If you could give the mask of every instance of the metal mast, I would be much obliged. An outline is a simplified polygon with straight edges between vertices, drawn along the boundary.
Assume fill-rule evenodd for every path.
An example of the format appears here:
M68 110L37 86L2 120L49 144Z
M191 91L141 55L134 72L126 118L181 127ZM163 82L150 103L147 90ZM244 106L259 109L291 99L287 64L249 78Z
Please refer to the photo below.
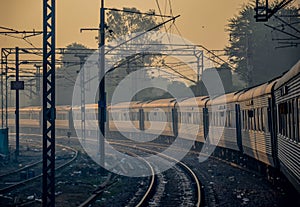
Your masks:
M100 52L99 59L99 76L100 80L99 87L99 91L98 112L98 124L100 129L99 140L99 147L100 165L104 167L105 158L104 145L105 130L106 114L106 102L105 81L105 47L105 15L104 0L101 0L100 17L100 31L99 38L100 36L99 47Z
M16 89L16 107L15 112L16 118L15 116L16 132L16 153L15 151L16 160L18 159L19 153L19 91L20 90ZM19 80L19 49L20 48L16 47L16 55L15 53L16 60L15 64L16 76L16 82L20 81Z
M42 203L44 207L48 206L55 207L55 0L43 0L43 180L43 190Z

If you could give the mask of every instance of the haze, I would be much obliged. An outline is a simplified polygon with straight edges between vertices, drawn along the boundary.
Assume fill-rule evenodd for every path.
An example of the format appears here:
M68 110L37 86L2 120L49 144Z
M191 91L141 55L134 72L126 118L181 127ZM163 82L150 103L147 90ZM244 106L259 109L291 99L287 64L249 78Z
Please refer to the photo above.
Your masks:
M182 15L176 20L176 24L182 36L196 44L201 44L211 49L223 49L228 41L228 34L224 31L229 18L232 18L248 0L178 0L159 0L160 7L163 13L170 14L169 1L172 5L172 10L174 15ZM56 0L57 20L56 18L57 25L56 47L64 47L71 43L76 42L83 44L91 48L97 47L95 38L97 35L97 31L80 33L80 28L91 27L97 27L99 24L99 14L100 0ZM0 15L0 26L12 28L20 31L33 29L38 30L42 29L42 0L1 0ZM155 0L106 0L105 7L111 8L134 7L144 12L150 9L155 9L156 13L160 13ZM0 35L0 47L31 47L33 46L23 40L19 40L11 37ZM28 39L37 47L41 47L42 39L42 35ZM177 30L173 29L174 33L178 34ZM158 20L161 21L160 17Z

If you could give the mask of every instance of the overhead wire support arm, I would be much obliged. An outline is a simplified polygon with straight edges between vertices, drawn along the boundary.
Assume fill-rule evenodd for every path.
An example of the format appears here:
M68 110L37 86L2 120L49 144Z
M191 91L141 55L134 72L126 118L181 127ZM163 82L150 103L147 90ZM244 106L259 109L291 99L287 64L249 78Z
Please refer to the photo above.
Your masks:
M269 3L268 0L262 0L264 3L259 2L262 1L260 0L256 0L256 5L254 9L255 10L255 14L254 18L255 18L257 22L265 22L281 9L283 8L293 1L295 0L283 0L272 8L269 7Z
M26 34L39 35L43 33L39 31L38 31L0 31L0 34Z
M113 11L122 12L136 14L146 15L159 17L172 18L174 17L169 15L165 15L155 14L153 11L152 13L148 12L149 13L141 12L137 12L128 10L124 10L112 8L105 8L105 10Z
M266 26L273 29L274 30L278 31L285 34L295 38L298 39L300 39L300 36L297 36L291 33L285 31L277 28L269 25L267 24L264 25Z
M281 18L275 15L274 16L274 17L289 27L295 31L299 33L300 33L300 30L297 28L293 26L291 26L293 25L287 22Z
M130 39L123 42L113 47L104 54L107 54L117 48L137 38L145 34L158 28L171 21L173 21L179 17L181 16L179 15L176 16L168 20L157 25L156 26L149 29L139 34L132 38L130 38Z
M97 31L100 29L98 28L82 28L81 30L80 28L80 33L82 33L82 31Z
M2 29L3 31L0 30L0 34L4 35L19 34L27 35L22 38L27 38L29 37L43 34L43 31L35 31L34 29L31 31L28 30L20 31L13 29L1 26L0 25L0 29Z

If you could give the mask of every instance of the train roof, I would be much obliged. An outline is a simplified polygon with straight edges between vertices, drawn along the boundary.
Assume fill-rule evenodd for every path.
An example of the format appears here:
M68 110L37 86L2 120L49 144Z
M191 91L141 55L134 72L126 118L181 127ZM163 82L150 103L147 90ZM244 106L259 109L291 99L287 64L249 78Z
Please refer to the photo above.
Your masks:
M63 106L57 106L55 107L57 111L58 110L70 110L71 108L71 106L69 105L65 105Z
M237 91L239 92L234 92L222 95L209 100L207 103L207 105L208 105L215 104L213 105L225 104L237 102L239 97L243 92L244 91Z
M280 78L277 82L275 86L275 90L279 88L286 83L292 79L300 73L300 59L293 67Z
M259 97L265 95L269 94L271 93L274 86L278 80L277 78L266 83L253 87L249 89L247 89L239 96L238 101L244 101Z
M134 101L132 102L123 102L119 103L109 106L109 109L127 109L141 107L141 102Z
M156 108L163 107L167 107L171 106L174 107L177 102L175 98L170 98L166 99L162 99L156 100L145 102L143 102L142 107L145 108L151 108L158 107Z
M205 106L206 102L210 99L209 98L208 96L202 96L198 97L195 97L186 99L179 102L178 103L180 107L201 107Z
M32 106L28 107L23 107L18 110L20 111L38 111L42 110L42 107L40 106ZM15 108L12 109L15 110Z

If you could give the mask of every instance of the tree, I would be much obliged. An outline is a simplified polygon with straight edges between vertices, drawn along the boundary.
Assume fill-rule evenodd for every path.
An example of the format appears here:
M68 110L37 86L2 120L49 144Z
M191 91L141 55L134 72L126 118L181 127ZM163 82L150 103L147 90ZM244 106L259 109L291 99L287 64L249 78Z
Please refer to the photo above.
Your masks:
M154 10L150 10L148 11L149 15L142 15L137 13L141 12L138 9L134 8L128 8L124 7L123 10L125 12L114 11L112 10L107 13L107 23L110 34L106 36L107 40L111 41L124 36L129 35L136 33L143 32L155 26L156 24L156 18L150 15L154 13Z
M175 98L186 98L189 93L189 87L188 87L182 82L176 81L172 81L168 86L168 92L171 94L176 94L177 97Z
M80 67L81 62L80 58L82 57L82 63L95 51L91 49L90 49L83 45L78 43L73 43L69 45L68 45L65 50L63 55L61 57L62 63L62 67L58 68L56 75L57 80L56 87L56 92L57 90L56 97L57 98L56 103L59 105L71 105L72 103L72 98L74 86L75 83L79 72L81 68Z
M276 41L274 41L274 35L284 37L282 35L275 32L264 24L255 22L254 13L254 5L253 2L245 6L239 13L239 14L229 20L229 24L226 26L230 36L230 45L225 48L232 63L236 65L236 73L238 73L242 80L246 81L248 86L256 85L267 81L280 75L284 72L289 69L299 60L300 48L298 47L290 47L282 49L274 49L278 46ZM291 7L279 11L278 15L285 14L297 14L297 8ZM275 27L282 24L276 17L272 17L267 24ZM299 24L293 25L299 29ZM295 17L297 21L299 21L299 17ZM284 19L288 22L292 20Z
M67 46L61 58L64 67L67 67L77 65L77 66L80 64L78 64L80 60L80 56L85 57L87 57L91 55L94 51L95 50L90 49L83 45L75 42Z
M160 43L152 40L150 36L146 33L140 37L135 39L134 37L139 33L144 32L156 26L156 18L150 14L154 13L153 9L148 11L149 15L137 14L141 11L135 8L123 8L124 12L110 10L107 14L107 27L109 32L106 36L106 40L108 41L108 45L112 44L114 47L126 41L129 41L127 43L112 50L112 52L107 55L108 60L114 63L111 71L106 74L106 85L108 97L107 98L108 102L110 102L113 93L119 82L125 78L130 73L142 68L148 67L158 57L157 54L151 54L146 52L146 43ZM135 97L135 99L147 99L147 97L141 98L144 96L140 95ZM150 78L148 74L145 74L145 81ZM139 53L144 48L145 53Z

